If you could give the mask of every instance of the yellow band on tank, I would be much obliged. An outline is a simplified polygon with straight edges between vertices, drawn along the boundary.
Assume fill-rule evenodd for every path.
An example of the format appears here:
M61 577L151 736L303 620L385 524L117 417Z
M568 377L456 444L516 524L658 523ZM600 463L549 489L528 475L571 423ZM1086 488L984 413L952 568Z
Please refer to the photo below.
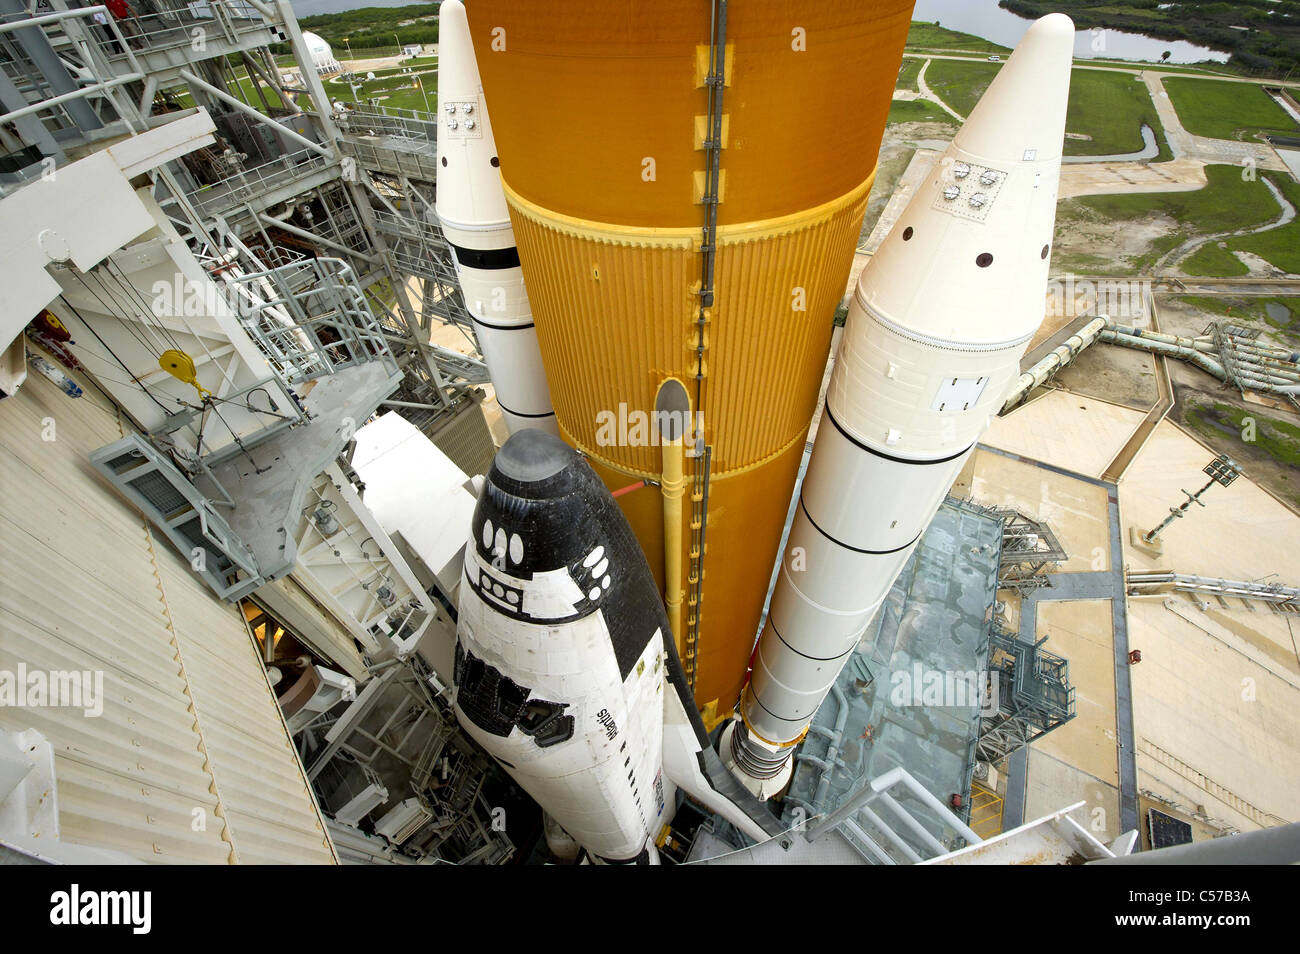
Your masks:
M788 742L778 742L766 739L759 733L755 729L748 717L744 700L748 696L743 694L739 712L748 731L756 738L767 745L782 749L787 749L797 745L805 738L811 726L811 721L796 738Z
M511 208L522 216L549 230L603 244L624 245L632 247L689 249L697 246L701 236L701 227L657 228L622 225L578 218L540 206L514 191L503 177L502 185ZM876 173L874 166L871 174L860 184L845 194L822 204L783 216L750 222L717 226L718 246L734 245L773 238L823 224L829 217L860 200L872 187Z

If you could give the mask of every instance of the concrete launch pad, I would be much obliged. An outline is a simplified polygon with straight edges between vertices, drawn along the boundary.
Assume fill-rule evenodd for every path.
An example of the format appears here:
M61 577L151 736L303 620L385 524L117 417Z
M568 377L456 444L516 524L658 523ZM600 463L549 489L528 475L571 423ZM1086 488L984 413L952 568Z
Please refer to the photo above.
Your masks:
M1295 585L1300 569L1294 549L1300 517L1246 476L1205 496L1206 505L1165 530L1159 557L1131 547L1128 527L1151 529L1204 477L1200 470L1216 453L1170 421L1159 423L1119 480L1113 503L1098 476L1142 422L1142 412L1060 389L1050 392L995 422L952 493L986 505L1010 506L1049 523L1071 555L1048 587L1025 601L1001 591L1007 623L1023 635L1050 636L1047 648L1069 659L1078 712L1074 720L1006 761L1004 828L1081 798L1088 802L1073 817L1104 841L1125 830L1120 793L1127 760L1135 766L1138 815L1153 807L1191 823L1196 840L1300 819L1300 684L1300 617L1260 601L1176 592L1121 596L1121 613L1097 586L1106 571L1123 585L1122 573L1160 571ZM1125 626L1124 649L1140 651L1141 660L1130 665L1120 663L1117 622ZM1127 714L1132 740L1121 729Z
M979 719L979 680L966 677L987 670L988 654L987 617L996 586L1001 534L1001 521L950 501L943 505L888 596L876 623L846 666L801 748L786 805L787 821L793 823L792 809L801 807L811 816L836 809L866 782L900 765L946 803L953 793L967 797ZM953 842L954 831L931 830L940 841ZM832 771L826 761L831 747L838 753ZM935 691L944 694L939 705L933 704Z

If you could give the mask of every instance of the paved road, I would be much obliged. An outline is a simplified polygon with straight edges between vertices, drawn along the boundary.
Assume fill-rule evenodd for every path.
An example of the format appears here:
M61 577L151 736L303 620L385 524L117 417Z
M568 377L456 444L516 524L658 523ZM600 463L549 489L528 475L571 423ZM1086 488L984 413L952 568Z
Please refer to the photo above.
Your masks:
M936 104L960 123L964 123L966 118L954 110L932 91L926 81L926 76L931 60L927 58L917 76L917 82L920 98Z
M1286 172L1287 168L1269 144L1215 139L1194 135L1186 130L1163 84L1164 74L1143 70L1140 75L1147 87L1165 131L1166 139L1175 158L1191 158L1210 164L1224 164L1241 165L1248 160L1253 160L1257 167Z
M1163 77L1180 77L1217 80L1254 85L1265 85L1300 89L1300 80L1281 80L1244 77L1228 74L1170 70L1157 73ZM1111 62L1099 63L1093 61L1075 59L1074 69L1082 69L1140 74L1149 70L1152 64L1136 63L1129 65ZM988 55L920 52L906 51L904 57L959 60L978 62L988 62Z

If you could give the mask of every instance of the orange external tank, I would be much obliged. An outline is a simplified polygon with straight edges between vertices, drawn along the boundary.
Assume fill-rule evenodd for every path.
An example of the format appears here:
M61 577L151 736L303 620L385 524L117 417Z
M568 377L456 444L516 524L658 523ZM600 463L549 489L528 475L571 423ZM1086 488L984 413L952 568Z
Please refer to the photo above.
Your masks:
M618 497L665 592L676 641L699 706L710 726L731 713L743 684L829 349L832 316L844 294L910 21L913 0L800 4L770 0L660 0L471 0L466 4L510 212L561 436L584 453L611 489L663 477L666 456L657 437L656 396L669 378L682 382L691 403L684 478L666 481L675 498L650 487ZM665 562L665 538L680 552Z

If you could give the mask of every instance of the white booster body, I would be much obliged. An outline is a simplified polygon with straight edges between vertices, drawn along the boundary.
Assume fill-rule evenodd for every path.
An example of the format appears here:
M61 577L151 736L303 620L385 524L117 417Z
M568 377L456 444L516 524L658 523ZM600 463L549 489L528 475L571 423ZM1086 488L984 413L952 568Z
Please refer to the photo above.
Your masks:
M1067 109L1074 31L1070 18L1056 13L1034 23L865 269L855 290L782 566L741 708L742 719L730 726L721 752L734 772L764 798L790 777L789 758L972 451L1020 375L1020 358L1043 320Z
M455 260L458 280L509 431L530 427L558 433L528 297L501 181L496 148L464 7L460 0L444 0L439 9L438 128L438 176L435 209Z

